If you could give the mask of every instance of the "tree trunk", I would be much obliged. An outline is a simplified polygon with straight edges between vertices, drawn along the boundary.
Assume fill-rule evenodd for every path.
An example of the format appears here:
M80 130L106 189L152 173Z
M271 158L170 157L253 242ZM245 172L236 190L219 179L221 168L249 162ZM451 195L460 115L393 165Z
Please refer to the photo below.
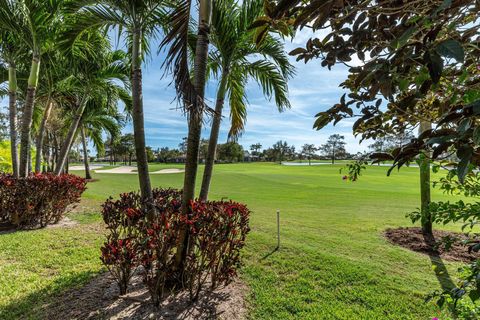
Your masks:
M90 171L88 153L87 144L85 132L83 125L80 126L82 142L84 157L83 155L84 160L85 172L85 177L87 180L91 180L92 179Z
M420 182L421 204L421 220L422 230L425 235L433 235L432 224L432 217L430 213L429 206L431 201L430 178L430 164L429 155L424 153L420 155L420 161L419 165L420 173ZM426 121L420 122L419 135L428 130L432 128L431 122Z
M51 167L51 172L54 172L55 168L58 158L58 143L57 138L55 133L53 133L52 138L52 148Z
M200 0L199 13L198 35L196 47L194 66L194 85L197 96L191 107L189 114L189 131L187 141L187 152L185 166L184 184L181 210L182 214L189 214L190 209L189 205L191 200L193 200L195 195L195 185L198 166L199 144L200 144L203 109L206 78L206 71L208 56L210 25L212 9L212 0ZM176 253L175 262L177 269L183 275L183 267L188 251L188 247L189 237L186 229L182 229L179 235L179 242Z
M227 83L228 71L224 69L221 80L219 88L217 94L217 98L215 112L213 119L212 124L207 154L205 161L205 166L201 188L200 195L200 199L203 201L207 201L212 175L214 165L217 146L220 128L222 117L222 109L223 109Z
M332 156L332 164L335 164L335 150L333 147Z
M35 98L40 66L40 54L34 54L33 56L29 79L28 80L28 86L26 94L25 102L22 119L21 128L20 164L19 175L21 177L27 177L29 169L30 147L31 138L30 138L33 115Z
M62 174L65 167L65 164L68 158L69 153L74 140L77 133L78 128L86 106L87 99L84 97L80 103L76 111L75 115L64 142L61 149L58 160L56 165L55 174L58 175Z
M141 67L142 59L142 30L136 29L133 34L132 57L132 84L133 112L132 117L134 130L135 148L135 152L137 160L137 168L140 187L142 197L149 203L149 214L154 214L153 201L153 196L151 186L146 150L143 103L142 82L142 71Z
M17 87L16 66L14 63L10 63L9 70L9 120L10 138L11 148L12 168L13 174L15 178L19 177L18 159L17 140L17 91Z
M45 131L45 128L51 112L53 104L52 105L50 95L47 100L47 104L45 108L43 116L39 130L36 143L36 155L35 168L35 172L38 173L41 171L41 166L43 155L42 150L43 152L43 147Z

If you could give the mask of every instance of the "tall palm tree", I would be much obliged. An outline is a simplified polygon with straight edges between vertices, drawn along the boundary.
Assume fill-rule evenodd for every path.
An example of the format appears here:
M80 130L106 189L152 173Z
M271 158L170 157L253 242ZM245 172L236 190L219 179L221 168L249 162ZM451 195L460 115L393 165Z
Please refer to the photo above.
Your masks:
M162 44L169 47L166 63L174 71L175 83L179 100L183 102L188 116L188 126L187 149L181 212L185 214L189 214L189 205L195 196L195 186L197 173L203 115L206 108L204 97L206 80L210 29L213 0L200 0L199 4L197 37L195 43L194 69L193 84L190 78L189 61L190 29L192 0L180 0L170 16L169 32ZM176 265L181 275L188 250L189 237L186 228L180 232L178 245L175 260Z
M269 99L273 96L280 112L290 107L287 82L290 77L294 75L294 68L289 62L282 43L279 39L267 35L264 41L259 47L254 42L252 33L249 29L250 25L263 13L263 1L259 0L244 1L240 7L235 0L220 0L215 2L212 23L212 42L216 49L211 55L212 59L212 71L219 79L215 111L213 118L205 167L200 195L201 200L207 200L214 164L225 98L228 97L230 107L231 129L229 134L230 138L236 138L243 130L247 115L246 110L247 99L245 93L245 87L249 79L255 80L263 91L264 95Z
M21 54L24 50L24 47L18 45L18 41L11 32L9 32L4 29L0 31L0 52L2 60L5 62L8 68L8 85L9 107L9 126L10 148L12 163L12 171L14 176L18 178L19 174L19 170L18 166L19 162L17 143L18 136L17 133L17 98L18 92L17 69L17 63L22 59Z
M74 108L71 124L60 151L59 160L56 166L55 173L60 174L63 172L72 144L75 139L83 114L89 102L103 99L105 104L109 105L114 104L120 99L124 101L126 105L130 105L130 96L124 87L129 87L128 68L125 62L125 55L123 51L116 51L110 52L110 46L107 39L103 38L98 32L90 34L84 34L86 38L78 41L76 45L81 45L87 40L89 44L95 43L94 47L96 48L95 56L88 55L82 59L77 60L74 74L70 76L63 81L63 85L72 92Z
M63 98L62 93L58 91L57 84L63 79L67 77L71 72L70 67L71 65L59 48L53 47L49 51L45 52L42 59L42 64L44 68L44 72L40 76L40 80L42 84L37 91L37 105L39 104L43 105L43 114L37 133L35 145L36 145L35 172L40 172L43 159L43 147L45 136L47 123L54 107L60 104L60 100Z
M64 1L60 0L24 0L20 1L0 0L0 28L7 30L15 35L18 40L27 45L31 51L32 58L25 99L21 124L21 140L20 153L19 176L24 177L28 174L30 157L31 130L35 98L39 77L41 56L43 52L48 44L48 39L53 36L56 29L56 25L60 20L58 15Z
M96 1L80 0L75 3L74 9L78 12L75 28L79 31L85 30L90 28L117 27L128 44L128 51L130 56L133 105L132 117L135 137L135 147L140 187L142 196L148 200L152 200L152 193L146 151L142 87L142 64L145 58L149 53L149 41L158 35L164 22L165 15L164 6L167 1L157 0L134 0L130 1L118 0L100 0Z

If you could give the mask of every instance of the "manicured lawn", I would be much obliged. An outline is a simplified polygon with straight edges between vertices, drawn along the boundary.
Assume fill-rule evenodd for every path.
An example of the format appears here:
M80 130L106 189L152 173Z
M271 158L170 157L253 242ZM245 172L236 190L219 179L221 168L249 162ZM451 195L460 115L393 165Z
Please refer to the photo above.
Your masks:
M211 197L219 199L224 197L247 203L253 212L251 220L252 229L244 255L244 265L241 275L251 289L249 296L251 319L427 319L441 315L433 305L423 303L427 292L440 288L429 257L391 245L381 235L387 227L411 226L405 215L419 205L417 168L405 168L387 179L385 167L370 167L360 181L353 183L342 181L338 166L304 166L292 167L264 163L218 165L215 169ZM93 177L100 180L90 184L79 213L69 215L82 223L72 228L57 228L0 235L0 319L41 318L41 306L46 302L54 302L54 295L73 286L80 285L102 269L98 256L103 232L97 206L107 197L138 188L137 175L97 174ZM180 187L183 181L183 174L151 175L155 187ZM276 245L276 209L281 211L282 244L280 250L272 252ZM181 167L181 165L153 165L152 170ZM458 264L446 263L453 278ZM435 190L434 199L445 197Z

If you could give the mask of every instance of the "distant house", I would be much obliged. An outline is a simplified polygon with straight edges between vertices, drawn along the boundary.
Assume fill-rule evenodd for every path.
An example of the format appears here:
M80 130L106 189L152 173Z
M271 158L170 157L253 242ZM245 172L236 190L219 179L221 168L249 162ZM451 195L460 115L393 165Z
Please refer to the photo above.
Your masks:
M184 154L182 155L180 155L170 159L168 159L168 162L175 163L185 163L186 161L186 155Z
M250 151L245 150L244 153L244 162L255 162L260 160L260 157L258 155L254 155L249 152Z

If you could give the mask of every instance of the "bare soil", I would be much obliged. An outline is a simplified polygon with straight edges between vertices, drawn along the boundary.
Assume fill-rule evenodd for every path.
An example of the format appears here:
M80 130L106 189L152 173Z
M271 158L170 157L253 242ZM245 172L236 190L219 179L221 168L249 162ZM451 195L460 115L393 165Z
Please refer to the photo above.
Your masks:
M469 239L465 234L447 231L434 230L433 237L425 236L420 228L414 227L409 228L405 228L387 229L384 234L387 240L393 244L398 245L416 252L427 254L427 255L440 257L445 260L451 261L470 262L476 259L480 258L480 254L472 252L470 254L467 246L463 245L457 241L453 244L449 250L445 250L445 246L442 240L448 237L463 240Z
M43 319L53 320L76 319L88 320L107 319L117 320L168 319L183 319L187 320L200 319L215 319L236 320L245 319L247 311L245 300L248 289L242 282L237 281L226 287L220 288L212 292L203 292L197 302L190 303L188 292L181 292L166 299L158 309L151 304L148 290L143 284L139 275L134 276L128 294L120 297L117 285L107 272L96 277L83 287L70 290L55 298L52 303L41 306L39 311L43 315Z

